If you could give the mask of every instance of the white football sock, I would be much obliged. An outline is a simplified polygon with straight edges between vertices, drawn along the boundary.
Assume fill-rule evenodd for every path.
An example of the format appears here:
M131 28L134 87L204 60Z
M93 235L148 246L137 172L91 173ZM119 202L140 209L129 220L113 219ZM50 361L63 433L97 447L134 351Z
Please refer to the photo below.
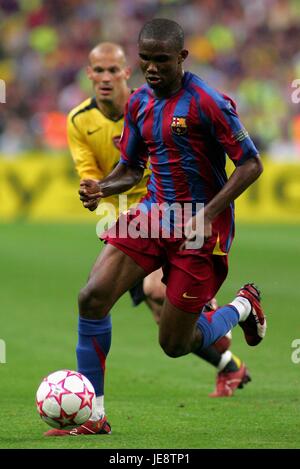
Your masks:
M229 304L234 306L237 310L239 314L240 318L239 322L242 322L246 320L251 311L252 306L251 305L248 299L244 298L245 297L238 296L230 303Z
M219 371L222 371L231 360L232 358L232 354L230 350L226 350L221 356L220 362L219 363L217 367Z
M96 399L96 404L93 408L92 415L90 418L90 420L95 421L99 420L104 417L105 413L104 404L104 397L103 395L101 396L97 396Z

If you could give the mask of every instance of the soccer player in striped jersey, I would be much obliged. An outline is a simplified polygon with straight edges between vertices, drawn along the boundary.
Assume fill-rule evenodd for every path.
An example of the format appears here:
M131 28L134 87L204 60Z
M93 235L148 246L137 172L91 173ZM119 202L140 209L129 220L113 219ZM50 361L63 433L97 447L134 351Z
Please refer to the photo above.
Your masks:
M149 155L152 172L143 202L150 214L151 205L158 202L167 203L201 202L205 204L204 217L205 243L201 249L191 250L178 239L126 238L114 238L109 230L103 237L107 243L93 269L86 287L80 292L79 303L80 311L78 357L81 371L98 387L97 376L108 352L111 330L109 311L120 296L158 268L163 267L165 283L167 287L159 322L160 345L168 356L176 357L192 352L199 354L239 323L243 329L247 342L256 346L264 336L266 324L260 304L260 294L253 285L247 284L239 290L237 298L228 306L201 315L205 305L217 292L227 275L227 256L234 233L232 201L258 177L261 171L260 159L252 142L239 123L232 101L215 92L194 75L183 71L182 64L188 52L183 48L182 31L178 24L168 20L154 20L143 28L139 41L140 60L147 84L132 94L127 107L124 132L121 142L121 161L109 176L99 181L89 178L81 182L80 198L87 208L94 209L99 198L104 198L129 190L141 182ZM107 433L107 422L99 416L99 420L80 427L75 434ZM225 150L238 166L228 182L225 171ZM187 226L191 226L200 213L194 213ZM135 213L125 214L129 221L135 219ZM186 243L192 238L192 233L186 232ZM58 434L71 434L52 430ZM108 287L114 282L115 289Z
M95 97L87 99L71 111L68 117L67 131L69 146L76 168L81 180L86 179L100 180L107 176L119 162L120 156L119 142L124 122L123 116L126 103L132 92L128 86L127 81L130 76L130 69L127 63L124 51L120 45L112 43L100 43L89 54L88 78L93 82ZM238 386L242 387L250 378L245 366L240 359L230 352L229 347L231 340L228 336L219 340L217 344L199 352L197 355L218 369L216 390L210 395L216 397L232 396L234 391ZM165 294L165 285L161 283L162 273L159 269L141 281L130 290L133 303L136 306L145 300L152 312L154 319L158 324L161 308ZM134 205L147 193L146 186L151 171L147 168L141 182L126 192L129 206ZM118 196L112 196L105 199L105 202L110 202L118 209ZM207 304L207 309L216 309L217 301L213 299ZM94 208L99 204L96 200Z

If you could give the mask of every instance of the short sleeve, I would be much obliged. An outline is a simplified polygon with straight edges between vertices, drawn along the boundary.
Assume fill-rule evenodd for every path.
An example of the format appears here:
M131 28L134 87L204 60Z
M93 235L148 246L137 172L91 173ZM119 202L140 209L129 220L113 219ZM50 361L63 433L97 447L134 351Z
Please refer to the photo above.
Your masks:
M258 151L246 130L240 120L235 107L235 103L228 97L220 94L216 92L212 95L205 92L201 95L200 110L202 117L208 126L211 133L217 140L232 161L237 166L242 165L247 159L258 156Z

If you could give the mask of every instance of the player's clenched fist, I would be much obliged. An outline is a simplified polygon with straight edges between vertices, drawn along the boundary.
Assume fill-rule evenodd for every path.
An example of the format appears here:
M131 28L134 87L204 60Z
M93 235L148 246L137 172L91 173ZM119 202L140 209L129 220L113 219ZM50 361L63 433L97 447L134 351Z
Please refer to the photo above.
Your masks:
M102 191L101 193L100 188L97 180L87 179L80 181L80 187L79 191L80 199L82 202L85 208L87 208L91 211L94 211L97 207L100 200L102 196Z

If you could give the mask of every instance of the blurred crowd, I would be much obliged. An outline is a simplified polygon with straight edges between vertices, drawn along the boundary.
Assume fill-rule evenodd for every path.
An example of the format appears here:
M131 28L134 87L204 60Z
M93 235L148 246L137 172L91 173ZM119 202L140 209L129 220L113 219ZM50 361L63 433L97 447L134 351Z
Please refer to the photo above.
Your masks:
M292 82L300 76L300 0L79 0L0 0L0 78L6 83L6 104L1 104L0 125L0 153L10 158L29 150L46 149L55 153L66 148L65 119L69 110L91 94L91 88L85 74L88 52L97 43L104 40L118 42L124 46L134 73L130 83L133 88L144 82L138 66L136 42L139 31L143 23L154 16L174 19L182 25L186 34L186 45L191 54L185 67L198 74L216 88L228 94L237 101L239 113L246 127L262 153L276 160L300 160L300 104L292 102Z

